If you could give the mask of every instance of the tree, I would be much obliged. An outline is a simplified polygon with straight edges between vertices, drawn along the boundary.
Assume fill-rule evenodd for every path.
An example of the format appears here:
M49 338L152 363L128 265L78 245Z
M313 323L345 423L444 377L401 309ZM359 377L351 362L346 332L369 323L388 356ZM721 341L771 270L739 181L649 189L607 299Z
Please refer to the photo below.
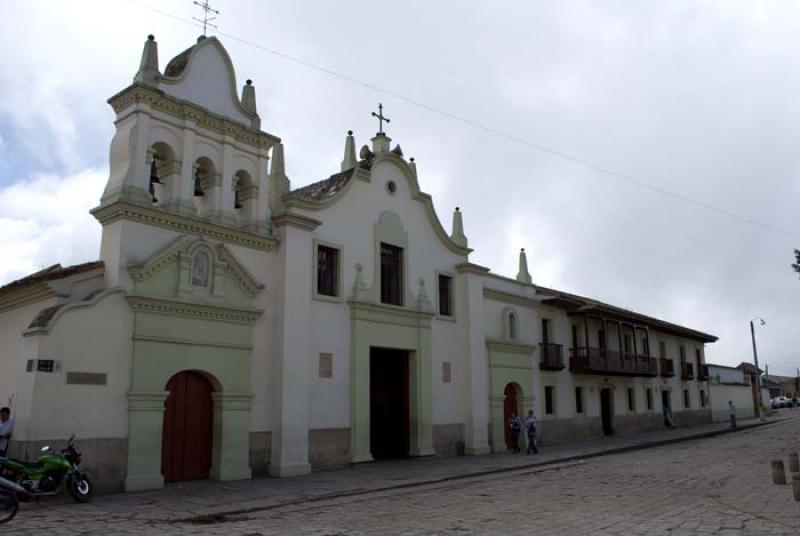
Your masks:
M796 261L793 265L792 263L792 267L799 275L800 273L800 250L796 249L794 251Z

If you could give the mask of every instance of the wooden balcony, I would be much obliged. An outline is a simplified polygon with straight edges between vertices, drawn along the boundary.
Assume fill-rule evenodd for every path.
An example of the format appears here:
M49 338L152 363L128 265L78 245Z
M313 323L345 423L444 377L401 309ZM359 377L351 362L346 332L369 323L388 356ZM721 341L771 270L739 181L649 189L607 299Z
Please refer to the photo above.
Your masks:
M690 380L694 378L694 366L690 363L682 362L681 365L681 379L685 381Z
M700 381L708 381L710 377L709 376L709 372L708 365L702 364L698 364L698 371L697 380Z
M562 345L550 343L540 343L541 356L540 359L540 370L548 370L559 371L565 368L562 352Z
M660 358L660 373L661 377L673 377L675 374L674 367L674 363L672 359L666 358Z
M658 376L658 364L656 359L652 357L595 348L579 347L571 349L570 364L570 371L574 373L611 375L618 376Z

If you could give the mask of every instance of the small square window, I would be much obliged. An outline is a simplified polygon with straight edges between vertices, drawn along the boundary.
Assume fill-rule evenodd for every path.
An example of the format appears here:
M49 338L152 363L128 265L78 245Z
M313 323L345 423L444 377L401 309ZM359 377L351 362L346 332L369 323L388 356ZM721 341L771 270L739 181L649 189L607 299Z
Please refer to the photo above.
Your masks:
M452 286L453 278L446 275L438 275L439 315L448 316L453 316L452 295Z
M333 377L333 355L330 353L319 353L319 378L329 379Z

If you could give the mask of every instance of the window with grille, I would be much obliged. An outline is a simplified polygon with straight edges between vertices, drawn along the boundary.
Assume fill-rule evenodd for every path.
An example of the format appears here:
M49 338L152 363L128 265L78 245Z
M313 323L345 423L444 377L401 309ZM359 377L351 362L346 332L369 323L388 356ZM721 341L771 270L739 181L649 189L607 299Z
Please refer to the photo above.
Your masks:
M584 403L583 396L583 387L575 387L575 398L576 414L581 414L585 412L583 407Z
M381 243L381 302L394 305L403 305L402 295L403 291L402 278L403 280L403 249L389 244Z
M633 388L628 388L627 391L628 410L630 411L634 411L635 409L635 393Z
M317 252L317 293L321 295L332 296L338 296L338 264L339 252L337 249L319 245Z
M439 314L445 316L453 316L452 297L452 277L444 275L439 275L438 278L439 304Z
M646 401L648 411L653 409L653 393L651 388L647 388L649 389L646 389Z

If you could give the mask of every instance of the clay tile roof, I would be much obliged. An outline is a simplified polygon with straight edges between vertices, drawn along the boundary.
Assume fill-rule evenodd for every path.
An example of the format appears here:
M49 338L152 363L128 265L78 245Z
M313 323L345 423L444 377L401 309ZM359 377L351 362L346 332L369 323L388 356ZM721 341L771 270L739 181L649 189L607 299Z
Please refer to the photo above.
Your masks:
M104 261L94 261L90 262L63 267L59 264L55 264L44 269L9 283L0 288L0 294L39 283L56 280L104 267Z
M544 303L579 312L605 314L643 323L655 329L707 342L714 342L718 340L716 336L665 321L630 310L615 306L593 299L553 289L537 286L537 291L541 294L551 297L544 300Z
M355 168L354 168L332 175L327 179L313 183L291 191L289 195L305 199L317 201L323 201L332 198L343 189L353 175Z

